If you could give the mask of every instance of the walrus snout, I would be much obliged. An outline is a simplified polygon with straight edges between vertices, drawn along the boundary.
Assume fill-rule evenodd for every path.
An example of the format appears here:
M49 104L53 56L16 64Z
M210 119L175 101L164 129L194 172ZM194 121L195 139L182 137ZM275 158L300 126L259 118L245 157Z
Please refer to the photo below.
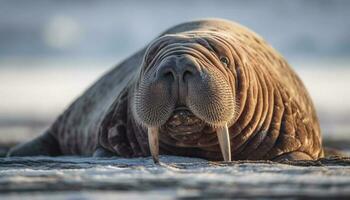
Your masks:
M235 112L234 93L228 82L218 70L214 68L210 68L201 65L197 58L188 54L166 56L162 59L157 66L152 67L153 69L144 74L136 91L135 100L135 113L140 122L144 125L158 127L166 123L172 114L175 108L179 106L185 106L197 117L213 127L219 127L231 121Z
M202 79L199 65L198 65L193 57L185 54L186 55L176 55L170 56L162 62L158 68L157 73L157 79L161 79L166 80L166 82L171 85L169 87L174 89L173 98L176 99L176 105L186 105L186 100L188 96L188 89L189 85L193 84L194 81L200 84Z

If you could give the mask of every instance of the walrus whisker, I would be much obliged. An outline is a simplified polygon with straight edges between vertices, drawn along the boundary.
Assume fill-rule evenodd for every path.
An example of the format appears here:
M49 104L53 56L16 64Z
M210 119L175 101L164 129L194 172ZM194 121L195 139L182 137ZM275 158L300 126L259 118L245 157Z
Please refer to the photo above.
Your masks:
M153 159L156 164L159 164L159 128L157 127L148 127L148 139L150 151Z
M217 129L217 135L221 150L224 160L225 161L231 161L231 150L229 134L228 127L226 123L224 126Z

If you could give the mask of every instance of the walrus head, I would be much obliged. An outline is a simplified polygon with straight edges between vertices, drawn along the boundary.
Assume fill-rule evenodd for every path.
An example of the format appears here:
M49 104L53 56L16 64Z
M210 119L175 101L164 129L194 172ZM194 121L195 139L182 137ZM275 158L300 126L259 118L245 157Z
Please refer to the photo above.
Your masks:
M147 127L150 150L154 160L158 163L158 151L159 135L160 129L165 130L170 134L189 134L201 131L205 126L209 126L216 130L223 157L225 161L229 161L231 157L230 142L228 132L228 125L234 120L236 107L235 106L235 80L232 55L232 48L224 35L220 35L214 32L188 32L184 34L167 34L157 39L150 44L145 54L135 88L133 99L133 113L138 122Z

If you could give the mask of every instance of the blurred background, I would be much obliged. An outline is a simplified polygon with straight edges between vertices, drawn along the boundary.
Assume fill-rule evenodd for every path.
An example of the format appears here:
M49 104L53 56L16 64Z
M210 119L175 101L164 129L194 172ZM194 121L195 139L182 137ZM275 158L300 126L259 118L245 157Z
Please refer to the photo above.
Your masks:
M346 146L350 143L334 143L334 141L350 141L350 22L350 1L342 0L296 0L292 1L284 0L209 1L205 0L149 1L127 0L129 1L55 0L2 0L0 4L0 143L6 146L29 139L45 130L67 106L106 71L144 46L164 30L179 23L195 19L213 17L223 18L236 21L252 29L263 37L287 59L303 80L313 99L317 109L326 143L335 146Z

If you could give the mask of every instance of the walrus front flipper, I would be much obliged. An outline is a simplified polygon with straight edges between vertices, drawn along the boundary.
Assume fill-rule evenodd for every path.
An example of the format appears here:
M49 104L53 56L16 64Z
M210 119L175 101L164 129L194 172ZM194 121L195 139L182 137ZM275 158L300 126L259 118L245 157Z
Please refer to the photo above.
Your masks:
M93 154L93 157L112 157L116 155L112 152L102 147L97 147L97 148Z
M20 144L10 149L8 153L7 154L8 157L18 156L22 157L27 156L57 156L62 154L59 145L58 141L48 132L46 132L46 133L28 142Z
M286 153L279 156L273 159L273 161L277 161L278 163L278 161L291 160L313 160L312 157L311 157L305 153L299 151L295 151L295 152Z

